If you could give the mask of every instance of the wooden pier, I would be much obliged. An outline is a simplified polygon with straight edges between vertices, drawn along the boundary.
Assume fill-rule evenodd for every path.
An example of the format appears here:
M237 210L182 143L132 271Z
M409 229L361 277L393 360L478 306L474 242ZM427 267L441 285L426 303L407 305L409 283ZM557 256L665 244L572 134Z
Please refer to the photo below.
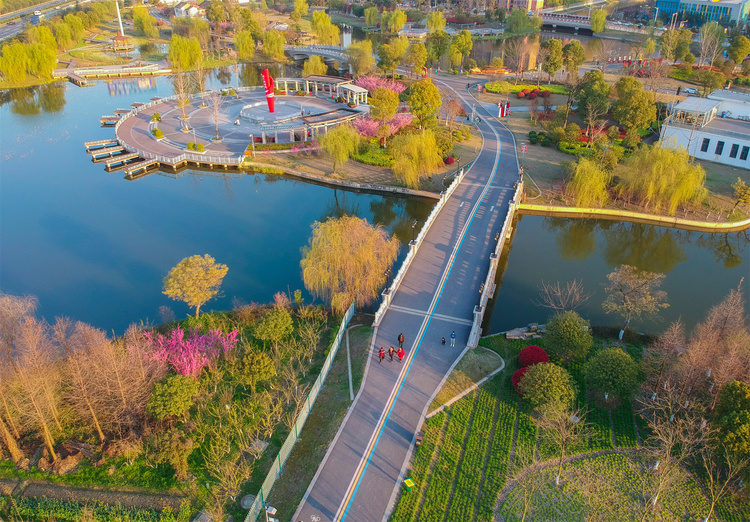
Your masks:
M124 154L118 155L111 159L107 159L104 161L105 165L105 169L110 172L121 169L126 167L128 163L132 161L140 158L138 153L128 153Z
M108 146L114 146L119 144L116 138L112 138L110 139L103 139L84 142L84 146L86 147L86 150L89 154L93 148L95 150L100 149L105 148Z
M104 159L103 156L106 156L107 159L118 153L120 153L125 150L123 146L117 145L118 146L108 147L100 149L88 151L89 154L91 155L94 162L100 161Z
M147 175L150 167L158 167L158 161L154 159L152 160L146 160L130 165L125 168L125 178L129 180L134 180Z
M117 116L121 116L127 114L131 112L131 110L125 109L117 109L113 111L113 114Z
M87 86L89 85L86 79L74 73L69 73L68 76L69 81L74 84L80 87Z
M121 118L121 116L113 115L107 115L100 117L99 122L104 126L114 126Z

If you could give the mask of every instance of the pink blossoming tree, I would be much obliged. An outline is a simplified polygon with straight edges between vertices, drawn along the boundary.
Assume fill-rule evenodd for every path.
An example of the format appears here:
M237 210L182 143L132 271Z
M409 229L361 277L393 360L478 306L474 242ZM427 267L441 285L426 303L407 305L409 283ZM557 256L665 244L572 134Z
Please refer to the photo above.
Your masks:
M226 335L218 330L212 330L205 334L201 334L196 330L191 330L187 333L179 326L167 336L147 332L143 334L153 347L153 359L168 365L178 374L197 378L205 367L214 367L219 356L235 348L237 343L238 331L234 330Z

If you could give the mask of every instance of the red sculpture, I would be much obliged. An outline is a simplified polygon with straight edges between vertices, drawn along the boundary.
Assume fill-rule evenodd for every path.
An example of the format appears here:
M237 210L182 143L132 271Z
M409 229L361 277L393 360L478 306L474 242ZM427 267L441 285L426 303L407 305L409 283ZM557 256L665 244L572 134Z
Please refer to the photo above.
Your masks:
M268 69L264 69L262 72L262 76L264 81L265 91L270 114L275 112L275 97L274 90L275 92L274 81L270 75Z

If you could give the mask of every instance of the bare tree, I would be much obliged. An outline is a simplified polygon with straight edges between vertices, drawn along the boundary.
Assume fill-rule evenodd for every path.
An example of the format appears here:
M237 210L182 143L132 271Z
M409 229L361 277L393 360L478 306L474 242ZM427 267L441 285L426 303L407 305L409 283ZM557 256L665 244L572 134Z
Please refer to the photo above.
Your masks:
M606 122L601 120L602 116L606 115L608 111L608 107L606 102L602 103L595 100L586 101L586 106L587 108L585 122L587 126L587 134L589 137L588 148L590 148L594 140L594 132L597 128L600 134L601 133Z
M534 468L533 455L522 452L516 452L512 468L510 484L514 483L520 492L521 499L523 506L522 522L525 522L527 516L533 516L533 501L536 494L546 483L541 479Z
M452 131L455 121L456 117L466 116L466 111L460 103L455 100L449 99L447 103L444 103L442 107L445 114L446 120L446 126L447 124Z
M703 24L700 28L699 33L700 56L699 66L703 66L705 61L708 67L711 67L723 51L724 31L716 22L711 22Z
M585 293L582 281L575 279L566 283L564 288L559 281L552 283L546 283L542 280L541 284L538 288L539 292L539 300L534 301L535 305L551 309L557 312L570 311L574 311L587 302L594 293Z
M584 439L587 434L586 426L583 420L584 416L583 410L579 408L573 409L564 408L559 410L554 409L547 412L536 419L536 423L540 429L541 438L548 441L557 447L559 451L559 457L555 481L555 485L559 485L563 464L569 448Z
M615 313L623 317L626 322L620 334L620 339L633 318L638 318L647 313L654 317L659 309L669 307L666 302L667 293L658 289L665 276L661 274L638 270L635 266L623 265L608 275L609 283L605 290L609 294L602 306L606 313Z
M14 296L0 292L0 341L8 361L12 366L13 362L12 352L14 344L20 328L25 318L33 316L38 305L38 300L32 296Z
M218 140L221 139L219 132L219 124L220 110L223 103L223 96L219 90L214 90L216 91L212 91L208 98L212 114L215 124L215 128L216 134L214 139Z
M525 43L523 38L517 37L505 40L504 45L505 52L508 56L513 64L513 69L515 73L515 83L517 86L519 79L519 75L521 80L523 79L523 73L527 64L530 52L529 48Z
M200 108L208 107L207 106L204 100L204 94L206 86L206 77L207 73L201 62L192 74L201 99Z
M186 108L189 104L188 90L187 79L185 73L178 73L172 76L172 81L175 94L177 97L177 105L182 109L182 115L181 119L183 124L183 129L189 129L187 122Z
M708 522L713 514L718 503L732 492L732 487L735 482L750 465L750 460L733 451L728 451L723 444L719 447L718 455L710 442L716 439L713 433L709 433L700 453L700 461L704 471L705 487L710 505L709 511L703 522Z

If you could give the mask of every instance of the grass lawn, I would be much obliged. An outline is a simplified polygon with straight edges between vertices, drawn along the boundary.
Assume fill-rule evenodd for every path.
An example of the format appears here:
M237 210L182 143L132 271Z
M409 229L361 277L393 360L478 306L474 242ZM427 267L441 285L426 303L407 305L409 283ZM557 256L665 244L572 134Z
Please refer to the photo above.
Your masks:
M577 464L566 464L564 484L558 489L552 485L551 471L546 469L559 454L557 448L542 443L529 406L513 389L509 378L518 367L517 355L527 342L507 340L501 335L481 339L480 344L502 355L506 361L506 368L487 383L426 422L424 443L415 451L408 476L416 483L411 491L402 491L391 520L400 521L464 520L469 521L520 520L518 493L513 487L502 493L508 479L508 470L516 455L524 454L536 463L539 479L545 482L538 495L537 510L528 520L582 520L587 508L574 486L584 481L576 474ZM588 410L587 421L591 426L588 437L567 452L583 463L596 460L596 467L584 476L595 476L594 485L620 492L613 497L614 516L602 520L627 520L629 516L619 516L635 493L627 481L632 479L628 455L639 446L631 403L624 403L610 411L599 407L585 392L581 361L567 366L581 390L577 399L578 405ZM688 476L677 491L662 497L664 520L693 520L705 515L706 500L696 482ZM725 502L722 518L739 521L745 514L737 511L748 507L737 506L738 502ZM613 344L614 340L597 337L590 354ZM622 454L610 455L600 461L587 456L603 449ZM638 360L642 349L640 345L626 344L625 349ZM495 511L498 498L503 499L499 513ZM535 339L532 343L544 346L544 339Z
M495 352L486 348L480 346L466 353L455 368L451 373L441 389L438 392L430 407L430 412L439 407L500 367L502 360Z
M294 513L320 464L350 405L346 342L346 336L333 362L325 384L302 431L298 442L285 465L283 473L276 483L267 502L277 508L279 520L291 520ZM361 384L368 355L373 331L369 326L349 327L349 342L351 357L353 385L355 396Z

